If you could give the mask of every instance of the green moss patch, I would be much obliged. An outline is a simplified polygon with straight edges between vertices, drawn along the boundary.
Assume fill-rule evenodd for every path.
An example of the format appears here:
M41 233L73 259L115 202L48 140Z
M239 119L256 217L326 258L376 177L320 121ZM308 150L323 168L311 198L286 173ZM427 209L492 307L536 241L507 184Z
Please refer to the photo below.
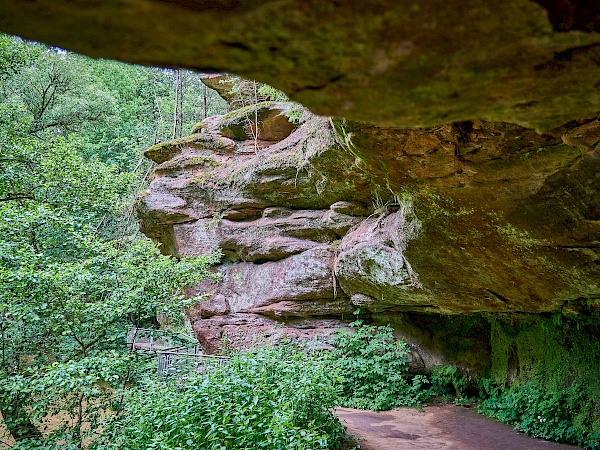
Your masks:
M215 135L209 134L196 133L189 136L157 144L151 147L144 152L145 156L159 164L161 164L174 157L186 147L199 148L214 151L232 151L234 145L232 141Z
M600 449L600 379L599 375L600 347L600 314L594 313L583 318L569 319L557 314L545 316L526 315L492 319L492 356L491 379L502 389L493 393L481 406L481 411L504 422L512 424L517 429L537 437L571 443L593 449Z

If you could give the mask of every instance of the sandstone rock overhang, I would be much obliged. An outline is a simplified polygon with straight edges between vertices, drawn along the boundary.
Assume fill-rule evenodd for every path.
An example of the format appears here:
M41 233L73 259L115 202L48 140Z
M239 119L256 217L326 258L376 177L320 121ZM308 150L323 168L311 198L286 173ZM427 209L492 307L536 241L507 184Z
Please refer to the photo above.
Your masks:
M278 0L254 2L248 0L182 1L132 0L100 1L36 0L3 0L0 10L0 30L97 57L113 58L141 64L197 69L206 72L230 72L271 84L317 113L396 127L427 127L463 120L482 119L507 122L546 131L575 119L595 116L600 109L600 19L598 2L578 0L500 0L491 1L471 0L344 0L317 2Z
M138 203L141 231L162 245L160 251L178 257L194 256L220 250L224 258L215 269L222 275L221 282L208 281L188 288L188 296L210 295L187 312L197 337L207 351L218 351L224 337L244 347L258 334L306 339L327 337L335 327L343 326L357 312L387 324L412 316L502 314L563 314L570 317L584 317L600 308L600 202L600 120L574 121L541 136L531 129L501 122L465 121L429 129L397 129L307 115L301 123L287 122L294 129L278 141L261 141L259 146L245 135L226 137L235 118L257 118L245 107L223 116L214 116L198 124L189 137L155 145L144 154L158 163L148 190ZM266 102L253 105L270 117L288 120L280 111L291 110L282 103Z

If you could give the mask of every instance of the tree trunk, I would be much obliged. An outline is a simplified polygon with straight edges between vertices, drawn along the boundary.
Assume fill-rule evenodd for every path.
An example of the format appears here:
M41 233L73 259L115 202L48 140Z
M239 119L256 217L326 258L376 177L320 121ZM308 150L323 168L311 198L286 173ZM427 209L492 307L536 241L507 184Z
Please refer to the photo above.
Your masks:
M184 87L183 73L179 70L179 79L180 83L179 92L179 109L178 132L178 137L183 137L183 130L184 114L183 107Z
M253 101L255 106L254 115L254 133L253 137L254 141L254 148L255 152L258 152L258 137L259 131L258 114L258 110L257 106L259 102L258 99L258 83L255 81L253 81L254 97Z
M172 139L175 139L177 137L178 125L178 116L179 118L178 112L179 100L180 78L181 77L180 70L175 70L175 82L174 80L175 87L175 97L173 115L173 128Z
M163 137L163 124L166 122L163 115L160 105L158 93L157 88L157 81L155 73L153 76L154 104L155 111L153 112L158 112L158 121L155 121L155 131L154 144L157 144Z
M203 119L204 121L207 117L207 89L206 85L203 84L202 88L203 90Z
M0 400L0 412L2 415L4 423L8 431L15 441L23 441L29 439L42 439L43 437L40 431L31 421L27 414L22 395L14 395Z

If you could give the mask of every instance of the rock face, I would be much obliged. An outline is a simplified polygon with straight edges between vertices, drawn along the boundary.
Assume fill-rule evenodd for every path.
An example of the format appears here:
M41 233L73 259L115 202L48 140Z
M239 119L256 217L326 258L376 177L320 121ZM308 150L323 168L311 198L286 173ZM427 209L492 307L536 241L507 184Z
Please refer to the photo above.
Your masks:
M102 2L55 0L4 0L0 14L0 30L99 57L120 59L143 64L190 68L208 72L230 72L275 86L317 113L397 127L429 127L464 120L482 119L509 122L547 131L575 119L594 116L600 109L598 62L600 58L600 3L594 1L574 0L508 0L488 2L479 0L339 0L331 2L300 2L292 0L272 0L257 2L246 0L187 1L121 0Z
M223 253L220 282L209 281L189 289L188 295L211 294L188 312L198 339L208 351L216 351L223 345L245 346L257 339L318 338L325 341L334 328L345 326L357 311L380 322L391 322L413 345L426 366L454 359L479 368L486 363L477 360L488 340L472 335L472 351L459 355L443 345L452 338L439 339L440 315L466 314L553 313L576 315L598 308L600 296L600 203L596 194L600 187L600 127L595 119L575 121L542 135L516 125L497 122L465 121L431 129L395 129L313 116L300 125L290 123L282 113L287 106L270 102L254 106L262 115L287 123L279 140L256 140L230 133L231 119L211 118L198 126L192 136L152 147L145 154L158 163L153 180L139 207L142 231L162 244L162 251L181 258L219 250ZM230 117L249 117L255 113L233 111ZM479 320L473 330L490 330ZM431 332L432 326L438 338L418 338Z
M412 197L416 213L424 225L421 234L409 243L404 253L423 288L419 290L373 290L380 301L393 298L400 310L418 307L445 313L486 311L507 312L546 312L570 309L576 304L586 305L599 297L598 270L600 230L598 226L599 148L595 137L597 122L593 119L572 123L541 135L521 127L504 123L477 121L461 122L428 130L407 130L389 129L339 122L337 128L348 144L348 148L360 161L361 166L373 175L373 182ZM376 150L386 147L385 156Z
M337 283L334 267L338 258L338 245L350 229L362 222L368 213L372 187L368 174L356 166L354 156L346 151L336 135L329 119L314 116L300 126L287 121L283 105L267 102L254 106L265 130L277 120L280 140L259 140L260 145L245 135L230 133L232 119L211 118L196 127L196 135L151 147L145 155L158 163L150 188L139 205L142 231L160 243L162 251L179 257L196 255L219 250L223 252L223 263L217 270L223 275L220 282L207 282L189 289L188 294L209 293L210 297L188 312L197 336L207 350L215 351L228 340L235 346L245 345L267 334L307 339L316 336L325 337L351 317L355 308ZM254 112L234 111L231 117L255 117Z

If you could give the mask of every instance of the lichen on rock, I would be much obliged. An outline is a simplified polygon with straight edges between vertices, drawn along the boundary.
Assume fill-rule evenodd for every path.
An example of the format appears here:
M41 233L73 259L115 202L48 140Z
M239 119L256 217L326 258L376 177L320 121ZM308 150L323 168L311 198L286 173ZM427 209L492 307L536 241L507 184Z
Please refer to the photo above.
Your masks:
M412 239L416 238L420 229L420 222L414 215L411 204L407 199L400 204L389 204L376 215L367 218L348 232L339 245L339 255L336 261L335 273L343 291L356 300L356 294L376 299L368 305L368 309L375 310L399 304L412 304L413 300L407 302L406 298L416 299L417 295L409 296L404 295L406 290L413 294L415 290L422 288L417 274L412 268L404 253Z

